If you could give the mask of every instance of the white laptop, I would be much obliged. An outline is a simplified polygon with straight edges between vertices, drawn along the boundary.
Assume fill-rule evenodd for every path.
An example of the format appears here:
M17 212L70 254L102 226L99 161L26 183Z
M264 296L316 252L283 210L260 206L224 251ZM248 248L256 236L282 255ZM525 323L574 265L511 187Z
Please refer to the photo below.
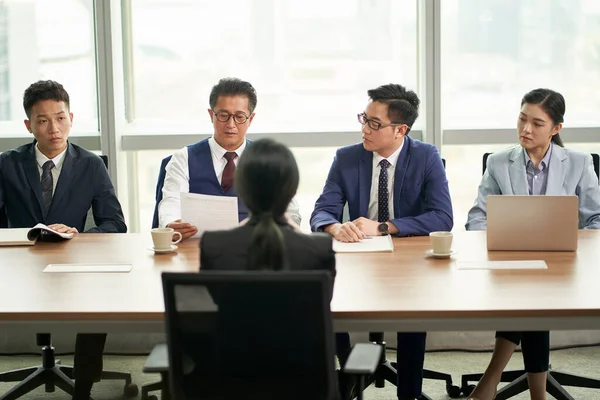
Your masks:
M487 200L487 250L522 251L576 251L578 236L578 196L534 196L488 195Z

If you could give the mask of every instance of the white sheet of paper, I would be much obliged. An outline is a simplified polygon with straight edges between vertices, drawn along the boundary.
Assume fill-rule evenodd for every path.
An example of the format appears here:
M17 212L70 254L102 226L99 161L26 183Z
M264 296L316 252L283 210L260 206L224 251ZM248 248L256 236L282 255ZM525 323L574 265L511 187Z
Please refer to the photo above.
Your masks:
M491 269L505 269L503 270L512 269L547 269L547 264L542 260L513 260L509 261L484 261L480 262L462 261L457 262L457 269L464 270Z
M333 250L338 253L365 252L394 252L394 246L390 235L385 236L370 236L363 239L359 242L350 243L346 243L335 240L333 242Z
M132 264L49 264L42 272L49 273L84 273L107 272L130 272L132 268Z
M206 195L191 193L181 193L181 201L182 221L192 224L198 228L198 233L192 237L200 237L204 231L230 229L239 226L237 197L218 196Z

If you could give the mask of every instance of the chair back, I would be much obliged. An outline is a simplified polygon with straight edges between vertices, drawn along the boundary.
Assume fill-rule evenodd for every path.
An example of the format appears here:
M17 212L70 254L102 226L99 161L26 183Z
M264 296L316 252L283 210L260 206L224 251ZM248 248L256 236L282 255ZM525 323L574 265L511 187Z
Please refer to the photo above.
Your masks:
M156 187L155 198L155 206L153 216L152 228L157 228L159 224L158 206L163 197L162 191L166 174L166 167L172 157L173 156L169 155L162 160L160 168Z
M86 219L84 226L84 232L97 226L94 219L92 206L90 207L87 212ZM102 159L103 163L107 170L108 170L108 156L106 155L100 155L98 156ZM2 217L0 214L0 228L2 225ZM1 210L0 213L1 215Z
M482 176L485 172L487 167L487 160L490 155L494 153L484 153L483 156L483 160L482 158L483 163L482 168Z
M217 399L221 400L246 399L276 400L283 399L334 399L337 393L334 358L334 338L330 308L331 275L326 271L279 272L247 271L210 271L198 273L162 273L165 304L165 323L168 348L172 396L176 399Z
M99 157L101 158L104 163L104 164L107 169L109 168L108 165L108 156L106 155L100 155Z

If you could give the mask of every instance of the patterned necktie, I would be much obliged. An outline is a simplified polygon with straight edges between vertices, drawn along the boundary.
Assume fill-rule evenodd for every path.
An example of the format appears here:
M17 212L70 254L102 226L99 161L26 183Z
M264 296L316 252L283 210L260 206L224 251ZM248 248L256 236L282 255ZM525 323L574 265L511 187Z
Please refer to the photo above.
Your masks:
M380 168L379 180L378 193L378 222L387 222L389 219L389 206L388 183L388 175L387 168L391 165L385 158L379 162Z
M43 214L45 218L50 208L53 196L53 179L51 171L55 166L54 162L50 160L44 163L42 167L41 185L43 206Z
M234 152L226 152L224 156L227 162L223 171L222 177L221 186L224 192L229 191L233 185L235 169L235 165L234 160L238 155Z

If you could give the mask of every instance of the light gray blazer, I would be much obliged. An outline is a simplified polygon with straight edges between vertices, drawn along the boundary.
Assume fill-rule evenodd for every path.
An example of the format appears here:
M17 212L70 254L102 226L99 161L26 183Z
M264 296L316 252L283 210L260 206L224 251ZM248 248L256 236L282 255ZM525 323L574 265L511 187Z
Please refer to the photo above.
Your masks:
M600 229L600 187L593 167L591 155L586 153L566 149L552 143L552 152L549 165L546 195L577 195L579 199L579 229ZM478 196L468 215L467 222L465 226L467 230L486 230L486 208L488 195L529 195L524 150L519 144L506 150L490 155L487 160L487 166L478 190Z

